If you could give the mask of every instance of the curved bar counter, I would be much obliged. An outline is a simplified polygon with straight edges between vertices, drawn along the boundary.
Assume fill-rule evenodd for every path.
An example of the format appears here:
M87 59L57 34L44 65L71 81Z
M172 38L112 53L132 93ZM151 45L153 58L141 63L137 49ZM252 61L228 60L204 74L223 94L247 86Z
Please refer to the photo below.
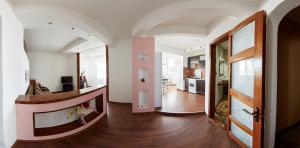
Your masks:
M44 140L60 138L75 134L89 127L95 123L105 115L107 107L106 104L106 86L99 86L97 87L92 87L70 92L60 93L47 95L37 96L19 96L15 102L16 103L17 131L17 140ZM78 117L74 116L70 117L72 119L67 119L67 113L73 110L79 105L86 102L90 102L97 109L98 113L91 111L85 117L87 124L83 125L78 122Z

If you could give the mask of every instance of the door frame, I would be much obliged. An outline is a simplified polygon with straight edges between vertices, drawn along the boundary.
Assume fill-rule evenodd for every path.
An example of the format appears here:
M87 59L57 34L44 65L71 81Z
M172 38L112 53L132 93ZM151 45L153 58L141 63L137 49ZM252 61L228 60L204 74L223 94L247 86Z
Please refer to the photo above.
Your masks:
M214 119L215 119L215 97L216 91L215 93L216 85L216 47L220 44L227 40L229 40L229 37L230 31L228 31L215 39L210 45L210 64L211 62L210 69L210 77L209 79L210 83L209 87L210 87L209 91L209 95L208 104L209 104L208 109L208 117ZM229 43L228 46L229 48Z

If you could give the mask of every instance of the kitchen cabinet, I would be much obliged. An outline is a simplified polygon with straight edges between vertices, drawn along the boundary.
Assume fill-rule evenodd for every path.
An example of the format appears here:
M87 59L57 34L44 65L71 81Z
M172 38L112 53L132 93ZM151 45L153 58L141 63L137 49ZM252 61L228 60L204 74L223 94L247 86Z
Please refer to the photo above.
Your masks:
M185 79L188 81L185 81L188 88L187 88L190 93L199 93L204 95L205 93L205 79L200 79L190 78Z
M198 64L200 64L201 67L205 67L205 55L200 55L196 56L188 57L188 68L198 68L194 66Z
M185 78L184 80L185 84L185 90L189 90L189 79Z
M204 94L205 94L205 80L201 80L203 79L199 80L196 80L196 89L197 93Z

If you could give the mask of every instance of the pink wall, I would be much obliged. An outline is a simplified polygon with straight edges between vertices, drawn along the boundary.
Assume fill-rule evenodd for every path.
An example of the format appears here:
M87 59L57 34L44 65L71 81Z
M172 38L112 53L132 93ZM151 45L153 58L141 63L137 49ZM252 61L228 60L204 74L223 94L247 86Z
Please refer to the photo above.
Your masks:
M91 126L105 115L107 110L106 93L106 88L103 88L103 89L90 93L86 95L82 96L69 100L65 101L46 104L16 104L17 130L17 139L20 140L41 140L54 139L63 137L77 133ZM46 112L58 110L63 109L77 105L87 101L100 95L101 94L103 94L103 113L93 120L87 124L76 129L63 133L54 135L46 136L34 136L33 114L35 112Z
M153 112L155 107L154 106L154 100L155 102L154 95L154 78L155 50L155 39L151 37L152 38L144 38L136 37L133 39L132 48L132 98L132 110L134 113L145 112ZM148 92L148 104L147 108L140 108L139 103L139 92L144 90ZM148 76L146 82L142 83L138 77L139 69L143 68L147 70L148 72ZM147 56L147 60L140 60L138 55L142 53Z

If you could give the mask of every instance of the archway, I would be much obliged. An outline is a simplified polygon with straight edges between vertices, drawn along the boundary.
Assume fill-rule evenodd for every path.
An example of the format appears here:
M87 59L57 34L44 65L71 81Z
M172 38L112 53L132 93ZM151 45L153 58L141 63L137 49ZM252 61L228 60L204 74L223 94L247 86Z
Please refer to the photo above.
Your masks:
M297 87L300 81L299 74L300 76L300 67L297 65L300 61L298 57L300 54L299 46L300 48L300 29L297 29L300 27L300 23L297 22L300 21L299 17L300 13L300 7L297 7L288 13L282 20L279 25L278 30L278 53L277 57L278 61L277 66L277 76L278 74L277 83L277 110L276 133L276 142L275 146L278 147L284 146L299 147L300 145L300 137L295 136L294 132L299 133L300 127L300 112L298 108L300 104L300 94Z
M300 6L300 1L297 0L281 1L280 0L275 2L270 2L264 7L268 13L267 21L266 36L267 36L266 41L266 68L265 87L265 116L264 120L265 124L264 133L264 147L275 147L276 120L277 96L277 58L278 52L277 54L278 28L280 23L283 18L287 14L292 10L298 6Z

